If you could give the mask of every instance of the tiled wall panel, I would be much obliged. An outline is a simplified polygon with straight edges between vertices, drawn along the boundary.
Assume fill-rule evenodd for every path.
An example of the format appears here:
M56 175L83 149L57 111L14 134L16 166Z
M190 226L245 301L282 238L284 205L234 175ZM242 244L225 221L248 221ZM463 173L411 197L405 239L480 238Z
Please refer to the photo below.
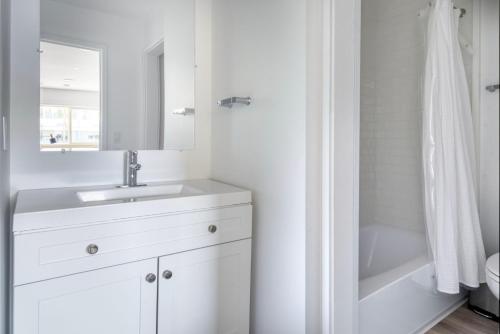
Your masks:
M362 0L361 76L361 118L360 161L360 224L387 224L420 231L425 230L424 219L421 153L421 143L422 85L426 51L425 40L427 19L418 16L419 11L427 6L428 0ZM467 9L467 14L460 22L460 31L465 40L472 42L472 0L456 1L456 5ZM464 59L470 80L472 69L472 56L464 51Z

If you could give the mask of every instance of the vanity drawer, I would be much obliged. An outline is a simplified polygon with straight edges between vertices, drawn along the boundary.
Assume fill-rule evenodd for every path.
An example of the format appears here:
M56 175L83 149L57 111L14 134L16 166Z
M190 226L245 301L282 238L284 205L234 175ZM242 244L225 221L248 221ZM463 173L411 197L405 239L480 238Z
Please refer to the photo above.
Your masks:
M176 253L198 248L249 238L252 232L252 205L245 205L218 209L160 216L154 216L108 222L84 227L14 235L14 285L20 285L47 279L129 262Z

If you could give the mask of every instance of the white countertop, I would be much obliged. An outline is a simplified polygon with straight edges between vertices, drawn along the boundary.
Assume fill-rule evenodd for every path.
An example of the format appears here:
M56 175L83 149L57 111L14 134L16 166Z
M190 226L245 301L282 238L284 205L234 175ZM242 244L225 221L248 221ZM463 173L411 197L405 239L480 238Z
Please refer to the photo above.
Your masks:
M210 180L187 180L156 183L150 183L151 186L159 185L180 184L201 190L200 193L146 197L133 199L100 201L96 202L83 202L77 197L78 192L112 188L112 185L102 186L29 190L23 190L18 193L14 212L13 227L13 233L31 232L36 230L62 228L85 224L90 224L128 218L166 214L234 205L251 203L251 192L234 186Z

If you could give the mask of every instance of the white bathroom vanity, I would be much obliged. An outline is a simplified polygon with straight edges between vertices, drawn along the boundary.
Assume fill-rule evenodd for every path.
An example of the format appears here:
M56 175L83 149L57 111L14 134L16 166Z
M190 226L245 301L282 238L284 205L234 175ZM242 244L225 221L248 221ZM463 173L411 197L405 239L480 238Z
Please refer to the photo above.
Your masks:
M13 334L101 334L249 333L252 215L251 192L211 180L188 181L153 184L143 187L121 189L113 186L33 190L19 192L13 219L13 297Z

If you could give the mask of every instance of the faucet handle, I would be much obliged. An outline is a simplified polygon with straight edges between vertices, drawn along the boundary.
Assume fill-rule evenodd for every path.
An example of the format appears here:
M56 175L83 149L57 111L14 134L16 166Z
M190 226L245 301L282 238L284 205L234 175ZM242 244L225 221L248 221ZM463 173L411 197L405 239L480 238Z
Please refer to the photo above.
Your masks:
M139 171L142 167L142 165L138 163L133 163L129 165L130 169L137 171Z

